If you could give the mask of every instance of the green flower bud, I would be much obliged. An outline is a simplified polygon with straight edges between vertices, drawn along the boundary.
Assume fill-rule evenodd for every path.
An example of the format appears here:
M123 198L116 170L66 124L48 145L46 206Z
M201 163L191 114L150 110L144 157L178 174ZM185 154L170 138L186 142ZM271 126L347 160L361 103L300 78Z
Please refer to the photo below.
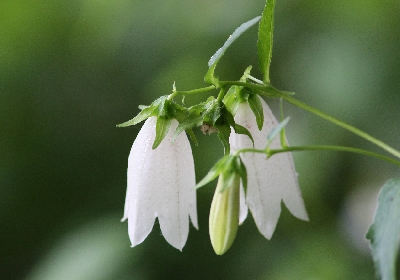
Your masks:
M233 174L229 178L225 178L221 172L211 206L209 221L209 232L212 245L214 250L217 255L222 255L230 248L235 238L239 223L240 185L240 174Z

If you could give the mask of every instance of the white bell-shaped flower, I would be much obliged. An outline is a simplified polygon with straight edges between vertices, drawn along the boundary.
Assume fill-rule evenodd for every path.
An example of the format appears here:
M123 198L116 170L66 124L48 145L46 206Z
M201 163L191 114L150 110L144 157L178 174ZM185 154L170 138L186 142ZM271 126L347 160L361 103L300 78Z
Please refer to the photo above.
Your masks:
M145 122L132 146L128 160L127 180L128 182L123 221L128 219L128 231L132 246L142 243L151 231L157 216L162 233L167 241L177 249L182 250L187 240L189 229L189 216L194 226L198 228L196 201L194 161L189 141L185 133L181 133L174 142L171 141L178 124L177 120L173 119L168 133L159 146L153 151L152 147L156 134L156 117L150 117Z
M271 238L274 231L281 212L281 201L283 200L286 206L295 217L304 220L308 220L308 216L304 204L299 187L296 173L291 153L274 154L271 158L267 159L265 154L257 153L244 153L240 154L247 171L247 190L245 196L245 204L241 200L241 205L240 224L247 216L247 206L251 211L256 224L259 230L267 239ZM264 149L267 142L267 136L273 127L278 126L278 122L267 105L264 100L260 98L262 104L264 116L264 123L261 131L258 129L255 116L247 102L244 102L240 104L235 116L235 122L247 128L252 135L255 149ZM242 148L253 148L252 142L248 136L232 132L229 141L233 152ZM279 137L278 137L271 143L270 148L274 149L281 147ZM243 194L240 199L244 198Z

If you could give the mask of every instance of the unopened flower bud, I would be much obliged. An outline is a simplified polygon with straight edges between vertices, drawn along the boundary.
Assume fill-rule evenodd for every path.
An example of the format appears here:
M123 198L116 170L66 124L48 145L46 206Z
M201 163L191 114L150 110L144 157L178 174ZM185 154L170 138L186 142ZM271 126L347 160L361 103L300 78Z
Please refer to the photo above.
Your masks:
M235 174L233 178L228 182L224 182L225 179L222 173L219 178L215 193L212 201L209 219L209 232L212 245L214 250L217 255L222 255L230 248L235 238L239 223L239 216L240 178L239 174ZM226 183L230 184L226 187Z

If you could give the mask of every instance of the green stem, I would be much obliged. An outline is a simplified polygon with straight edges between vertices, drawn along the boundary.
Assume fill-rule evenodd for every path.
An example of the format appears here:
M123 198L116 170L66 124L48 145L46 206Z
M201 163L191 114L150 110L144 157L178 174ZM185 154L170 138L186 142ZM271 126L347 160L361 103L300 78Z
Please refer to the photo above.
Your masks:
M285 100L290 103L314 114L359 136L374 144L383 149L394 156L400 159L400 152L385 143L355 127L348 124L319 110L300 101L290 96L290 94L286 94L277 90L271 86L267 85L260 85L256 84L233 81L220 81L220 85L226 87L224 86L234 85L246 87L252 89L258 90L267 93L272 90L271 97L277 97L278 95Z
M225 87L234 85L246 87L248 88L257 90L264 91L268 90L269 87L265 85L254 84L250 83L235 81L219 81L219 85L222 87Z
M275 149L263 150L259 149L247 148L241 149L236 151L235 154L246 153L244 152L262 153L267 154L269 158L275 154L287 152L298 151L323 151L321 150L330 151L339 151L355 153L373 157L386 161L395 165L400 166L400 161L398 161L389 157L365 150L351 147L339 146L321 145L319 146L293 146L280 149Z
M217 98L217 102L222 102L223 99L225 94L225 90L222 88L221 88Z
M300 101L290 96L286 95L282 95L282 98L290 103L310 112L339 126L365 139L371 142L376 145L398 158L400 158L400 152L381 141L362 131L361 130L327 114Z
M207 87L191 90L187 91L175 91L170 95L171 97L172 98L176 96L177 95L188 95L200 93L209 91L215 89L215 87L216 86L212 85Z

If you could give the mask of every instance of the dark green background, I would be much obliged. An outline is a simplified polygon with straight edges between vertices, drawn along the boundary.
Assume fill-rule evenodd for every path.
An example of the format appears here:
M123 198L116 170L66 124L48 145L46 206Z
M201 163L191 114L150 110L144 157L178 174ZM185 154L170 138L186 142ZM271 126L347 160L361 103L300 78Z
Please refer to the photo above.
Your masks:
M151 1L147 0L74 0L70 1L0 0L0 279L325 279L374 279L373 265L363 234L371 220L378 189L387 179L399 175L398 169L384 162L356 155L330 152L295 154L295 162L310 222L297 221L284 207L274 237L269 242L259 234L250 216L240 228L233 247L223 257L214 255L208 236L208 213L215 183L198 191L199 232L191 227L188 242L181 253L163 239L157 222L149 237L139 246L130 249L126 223L121 223L126 187L127 154L141 126L118 129L114 126L138 114L138 104L148 104L161 95L170 94L174 80L179 91L202 87L208 60L238 25L262 13L264 0ZM277 0L274 48L271 78L275 87L296 92L296 97L362 129L398 148L400 136L400 1L362 0L347 1ZM292 117L288 127L288 136L292 145L319 144L337 144L379 150L355 136L286 103L284 112ZM238 79L249 64L253 65L253 74L259 77L256 54L256 28L252 28L227 51L216 71L221 79ZM200 145L193 147L197 179L201 179L222 153L222 146L214 135L207 137L196 131ZM277 108L276 100L267 100L273 109ZM186 99L188 103L200 100L200 96Z

